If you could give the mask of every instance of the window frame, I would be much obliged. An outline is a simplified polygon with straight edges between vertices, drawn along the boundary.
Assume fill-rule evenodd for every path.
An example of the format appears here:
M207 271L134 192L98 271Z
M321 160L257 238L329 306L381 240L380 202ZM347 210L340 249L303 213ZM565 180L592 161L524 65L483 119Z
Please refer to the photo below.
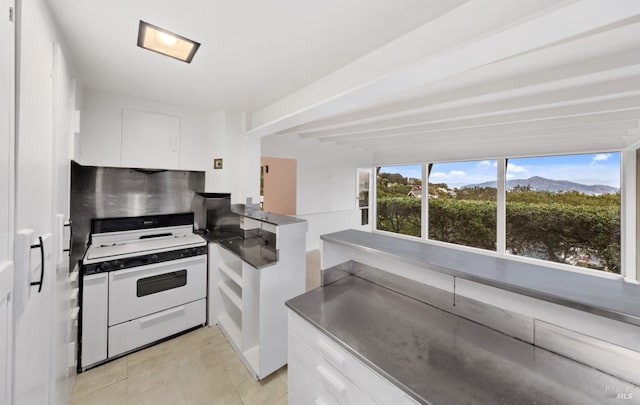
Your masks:
M531 155L489 156L478 158L466 158L421 162L423 189L428 190L429 165L437 163L450 163L479 160L497 160L497 208L496 251L493 251L430 239L428 231L428 197L423 194L422 203L421 224L422 236L418 237L381 230L377 228L377 203L373 204L373 211L372 232L443 247L480 254L582 274L595 276L611 279L623 279L628 282L638 283L640 279L640 270L637 263L636 233L639 228L637 209L637 181L638 177L637 156L640 152L640 141L624 148L614 149L604 149L581 151L565 151ZM506 252L506 179L507 159L560 156L609 152L620 153L620 178L621 204L620 208L621 222L621 241L620 245L621 253L621 272L618 274L534 258L510 254ZM378 167L417 165L417 163L381 163L373 165L374 175ZM372 201L377 201L377 180L372 179Z

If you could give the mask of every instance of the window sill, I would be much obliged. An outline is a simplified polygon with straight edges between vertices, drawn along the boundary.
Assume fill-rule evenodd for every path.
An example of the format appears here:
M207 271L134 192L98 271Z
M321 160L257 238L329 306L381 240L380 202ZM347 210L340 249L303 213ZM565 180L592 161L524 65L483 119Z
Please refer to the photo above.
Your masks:
M441 246L382 234L352 230L347 230L321 236L322 240L377 254L385 255L435 271L569 307L608 318L640 326L640 284L626 282L622 277L611 278L563 270L551 267Z

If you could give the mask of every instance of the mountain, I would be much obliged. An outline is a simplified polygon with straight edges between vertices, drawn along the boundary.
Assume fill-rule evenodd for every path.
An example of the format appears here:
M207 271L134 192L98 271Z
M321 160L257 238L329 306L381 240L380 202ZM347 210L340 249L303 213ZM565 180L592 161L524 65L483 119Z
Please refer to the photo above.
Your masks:
M532 190L548 191L552 192L569 191L574 190L586 194L595 195L611 193L615 193L620 190L617 188L605 185L587 185L564 180L557 180L542 178L544 177L535 176L527 179L517 179L507 180L507 190L510 190L517 186L530 186ZM477 184L466 185L462 188L485 187L496 187L496 181Z

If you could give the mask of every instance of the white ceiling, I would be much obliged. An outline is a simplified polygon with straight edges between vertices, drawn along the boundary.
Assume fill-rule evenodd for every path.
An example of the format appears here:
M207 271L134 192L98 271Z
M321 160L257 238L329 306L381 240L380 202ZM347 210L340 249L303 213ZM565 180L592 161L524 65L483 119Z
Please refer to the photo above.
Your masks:
M252 112L300 89L433 19L464 2L464 0L223 0L183 0L179 1L137 0L49 0L52 11L59 24L80 81L85 86L208 111L223 109ZM191 65L138 48L136 44L139 19L192 39L202 44Z
M519 0L496 16L486 5L508 4L500 0L473 0L366 57L381 60L386 55L402 56L402 49L420 50L421 37L419 31L439 32L442 46L402 65L380 71L374 81L368 78L359 83L350 80L358 68L364 77L371 68L363 69L356 61L328 77L254 114L256 126L249 132L263 136L296 136L308 142L324 142L373 151L376 163L401 163L431 159L441 161L461 159L587 151L618 150L640 142L640 2L622 0L610 1L572 1L554 2ZM318 96L318 89L331 88L332 97ZM457 35L461 37L446 43L446 38ZM479 21L486 23L481 30L476 27Z
M270 0L100 1L49 0L69 47L78 76L86 86L208 111L226 109L249 112L249 134L260 136L294 136L307 142L324 142L372 151L377 163L507 156L568 152L618 150L640 142L640 0ZM191 66L136 47L137 26L140 19L203 43Z

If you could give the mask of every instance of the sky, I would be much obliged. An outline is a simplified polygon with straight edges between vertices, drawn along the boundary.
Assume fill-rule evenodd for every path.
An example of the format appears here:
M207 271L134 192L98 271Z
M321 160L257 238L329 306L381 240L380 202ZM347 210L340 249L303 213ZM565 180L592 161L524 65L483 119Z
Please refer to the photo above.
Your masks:
M590 185L605 185L620 188L620 152L609 153L587 154L528 158L508 159L507 180L514 179L524 179L535 176L556 180L567 180L578 183ZM485 160L449 163L435 163L432 168L430 182L439 183L446 183L451 187L456 187L496 180L496 172L497 164L496 160ZM380 172L393 173L399 173L406 177L421 178L421 165L406 165L402 166L384 166Z

